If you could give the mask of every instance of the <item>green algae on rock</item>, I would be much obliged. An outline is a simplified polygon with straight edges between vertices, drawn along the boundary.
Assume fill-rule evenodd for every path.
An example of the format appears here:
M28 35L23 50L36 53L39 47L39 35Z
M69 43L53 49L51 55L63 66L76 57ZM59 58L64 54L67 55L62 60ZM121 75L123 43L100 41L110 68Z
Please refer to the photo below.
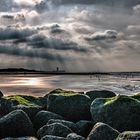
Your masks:
M47 105L47 99L43 97L36 97L32 96L20 95L10 95L12 96L8 96L4 98L7 99L13 102L14 105L20 105L31 106L29 107L34 106L45 106L46 103Z
M63 89L60 88L56 89L50 92L46 95L44 96L46 97L51 94L62 94L66 95L69 94L67 95L73 94L77 94L77 92L65 90Z
M120 132L128 130L132 131L139 130L140 128L140 102L137 100L127 96L115 96L117 97L107 98L102 98L96 99L92 102L91 107L91 111L92 117L95 122L103 122L110 125L111 126L116 129L120 131Z

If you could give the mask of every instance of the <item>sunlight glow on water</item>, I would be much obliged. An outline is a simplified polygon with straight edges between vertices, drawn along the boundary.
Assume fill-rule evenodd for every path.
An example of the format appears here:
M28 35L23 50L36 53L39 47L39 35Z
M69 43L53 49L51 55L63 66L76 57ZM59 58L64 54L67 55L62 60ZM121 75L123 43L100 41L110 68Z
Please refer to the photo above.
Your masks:
M40 82L39 78L25 78L23 79L23 78L16 81L13 81L13 84L17 85L30 86L40 86L41 84L41 80Z

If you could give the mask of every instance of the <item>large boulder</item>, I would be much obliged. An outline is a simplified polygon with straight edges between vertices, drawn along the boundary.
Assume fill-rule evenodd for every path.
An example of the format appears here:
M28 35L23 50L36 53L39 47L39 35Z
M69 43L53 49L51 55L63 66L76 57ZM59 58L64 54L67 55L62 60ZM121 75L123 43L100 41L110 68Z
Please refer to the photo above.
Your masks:
M120 134L119 135L116 140L140 140L140 131L133 131L135 132L131 131L126 131Z
M12 102L6 99L2 98L0 98L0 116L3 116L9 113L13 110L13 106Z
M119 134L119 132L108 125L103 123L97 123L93 128L88 137L87 136L87 140L115 140Z
M0 98L3 97L3 94L0 90Z
M64 120L64 118L57 114L47 111L41 111L39 112L38 112L34 118L34 125L36 129L38 129L47 124L50 119L57 119Z
M38 137L41 138L45 136L45 135L49 135L63 137L67 137L68 134L72 133L72 130L66 126L60 123L52 123L54 124L46 125L44 126L39 129L37 133Z
M111 98L104 98L96 99L92 102L91 107L91 111L92 117L95 122L103 122L110 125L111 126L116 129L120 131L121 132L129 130L132 131L136 131L140 129L140 102L137 100L127 96L119 96L121 95Z
M85 138L81 136L76 134L77 133L71 133L67 136L67 140L85 140Z
M80 92L70 91L59 88L54 90L53 90L44 96L44 97L48 97L48 95L53 94L75 94L79 93L80 94L84 94L84 92Z
M32 123L26 113L21 110L15 110L17 111L13 111L0 119L0 138L11 137L15 137L30 136L34 136L34 131Z
M4 138L1 140L39 140L37 138L33 137L21 137L17 138Z
M47 135L42 138L40 139L43 140L68 140L66 138L55 136Z
M116 94L114 92L106 90L95 90L93 91L89 91L85 94L88 95L90 97L92 101L96 99L97 98L108 98L116 96Z
M81 120L76 123L76 124L78 128L78 134L86 138L88 136L92 129L94 125L94 123L90 121L85 120Z
M90 99L89 97L85 95L72 93L72 94L63 93L61 94L52 94L48 96L48 110L52 112L54 112L60 115L61 115L67 119L67 120L76 121L83 119L88 120L91 118L90 109Z
M27 112L27 114L31 120L33 120L35 115L40 111L42 110L42 108L38 106L33 106L35 107L31 106L31 107L23 105L16 105L18 106L14 106L13 109L15 110L19 109L24 111L26 114Z
M50 120L49 120L47 124L49 125L50 124L56 123L60 123L70 128L73 132L77 133L78 131L77 125L74 123L69 121L56 119L52 119Z

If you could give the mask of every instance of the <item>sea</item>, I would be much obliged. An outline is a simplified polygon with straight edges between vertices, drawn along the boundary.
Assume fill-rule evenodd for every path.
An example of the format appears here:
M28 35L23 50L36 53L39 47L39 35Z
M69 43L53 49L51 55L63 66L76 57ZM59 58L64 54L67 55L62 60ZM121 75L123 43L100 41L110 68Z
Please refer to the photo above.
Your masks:
M109 90L115 92L116 94L127 95L132 95L138 93L140 93L140 75L132 76L109 75L63 75L35 74L8 74L2 75L0 75L0 89L3 93L5 96L12 95L28 95L39 96L43 96L47 94L51 91L58 88L62 88L62 89L75 91L80 92L85 92L93 90Z

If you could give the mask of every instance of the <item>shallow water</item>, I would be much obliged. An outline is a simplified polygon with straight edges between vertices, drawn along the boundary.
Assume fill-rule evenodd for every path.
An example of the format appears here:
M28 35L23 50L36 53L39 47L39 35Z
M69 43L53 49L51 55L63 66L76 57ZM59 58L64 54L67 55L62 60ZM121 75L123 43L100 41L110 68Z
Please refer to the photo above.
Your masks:
M111 76L101 76L100 78L95 76L81 75L0 75L0 89L5 95L22 94L38 96L41 96L56 88L61 88L70 90L81 91L98 90L102 90L104 89L113 91L118 94L130 95L135 93L140 92L140 76L131 77L127 78Z

